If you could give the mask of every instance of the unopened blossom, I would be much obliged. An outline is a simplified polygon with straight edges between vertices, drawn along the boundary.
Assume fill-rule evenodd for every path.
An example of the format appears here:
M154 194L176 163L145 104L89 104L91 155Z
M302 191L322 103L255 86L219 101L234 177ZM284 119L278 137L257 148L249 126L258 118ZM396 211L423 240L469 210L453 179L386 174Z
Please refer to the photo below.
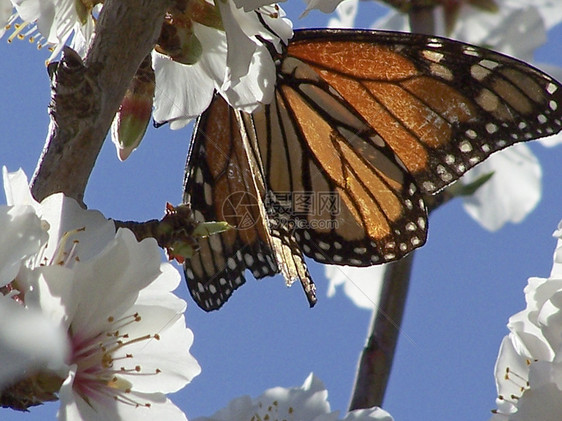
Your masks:
M272 420L325 421L339 421L339 411L331 411L329 402L327 400L328 393L322 381L311 373L301 387L286 388L278 387L266 390L263 394L256 398L244 396L232 400L226 408L220 410L210 417L199 417L194 421L229 421L233 420L240 421ZM394 420L387 412L377 407L367 409L351 411L341 420L346 421L365 421L369 420L386 421Z
M7 283L3 290L7 295L0 300L0 312L15 305L19 311L4 311L3 323L16 326L35 316L44 321L38 325L64 334L50 338L54 344L47 350L61 348L58 360L48 353L29 353L28 367L20 367L19 375L39 371L45 375L61 379L59 420L121 419L145 417L152 419L185 420L185 415L165 396L182 388L201 371L197 362L188 352L194 337L186 327L184 314L186 303L171 293L180 283L180 275L169 263L161 263L160 249L152 238L138 242L131 231L120 228L116 234L114 224L97 211L82 209L76 201L56 193L38 204L30 195L25 176L22 172L9 174L4 170L5 188L9 209L33 210L35 225L46 231L47 239L36 233L32 238L40 237L38 250L33 253L29 250L38 243L34 239L17 248L23 256L1 273L11 275L19 268L12 281ZM9 356L15 344L24 349L42 348L42 334L35 338L29 335L0 336L0 355ZM0 384L6 385L8 375L13 381L13 373L0 372Z

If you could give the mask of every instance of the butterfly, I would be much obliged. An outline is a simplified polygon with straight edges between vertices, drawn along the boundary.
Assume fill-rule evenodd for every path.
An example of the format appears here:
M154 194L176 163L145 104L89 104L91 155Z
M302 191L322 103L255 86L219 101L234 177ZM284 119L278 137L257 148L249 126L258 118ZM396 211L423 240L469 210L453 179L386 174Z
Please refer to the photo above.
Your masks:
M236 228L199 240L199 251L184 266L189 292L200 307L207 311L218 309L245 280L246 269L257 279L282 273L288 284L299 279L311 306L316 302L315 289L303 256L307 256L321 263L358 266L368 266L397 260L426 242L427 210L422 196L438 192L493 153L512 144L558 133L562 126L562 86L553 78L523 62L489 50L438 37L396 32L322 29L297 31L283 54L276 57L277 79L273 101L250 114L233 109L218 94L198 120L191 141L184 182L184 201L191 203L196 221L224 220Z

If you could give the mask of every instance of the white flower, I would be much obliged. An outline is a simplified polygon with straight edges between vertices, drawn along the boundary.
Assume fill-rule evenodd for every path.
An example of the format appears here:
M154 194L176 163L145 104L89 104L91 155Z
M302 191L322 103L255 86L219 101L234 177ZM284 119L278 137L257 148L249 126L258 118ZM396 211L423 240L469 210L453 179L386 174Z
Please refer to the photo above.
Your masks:
M480 225L489 230L497 230L507 222L520 222L534 209L541 196L541 170L539 162L529 149L523 146L515 146L494 155L467 174L461 181L469 182L486 173L494 172L496 174L470 197L465 198L465 209ZM534 51L546 42L546 32L549 28L562 20L562 3L545 0L539 3L517 0L504 0L499 2L497 13L484 12L468 4L463 4L453 32L450 37L474 44L488 46L494 49L528 62L532 61ZM406 16L393 12L374 24L377 29L409 30ZM558 134L544 139L545 144L554 145L562 141L562 135ZM437 35L444 35L444 24L438 25ZM525 180L521 190L521 180ZM555 70L550 67L548 71Z
M93 19L90 10L79 0L11 0L17 12L9 22L15 26L15 30L8 40L12 41L15 37L28 38L32 42L37 42L38 49L50 44L52 53L47 62L57 56L72 34L80 32L82 37L89 40L93 33ZM18 16L24 22L15 23Z
M334 421L338 421L338 411L332 412L327 397L328 393L322 381L311 373L301 387L287 388L278 387L266 390L262 395L257 398L253 399L248 396L242 396L231 401L227 407L217 412L213 416L198 418L194 421L229 421L234 420L238 421L271 420ZM343 420L350 421L376 420L381 421L392 421L390 414L379 408L375 407L369 409L350 411Z
M80 208L77 202L60 194L52 195L39 204L31 198L24 173L9 174L3 169L9 208L14 209L34 209L35 219L32 225L48 228L48 241L41 241L34 254L27 250L37 245L37 233L17 248L22 256L0 273L10 275L19 270L9 285L17 302L7 297L0 297L11 302L0 301L0 312L10 315L2 318L4 324L17 326L35 317L43 318L44 332L34 338L29 334L14 342L22 349L43 348L43 335L52 331L63 332L64 339L51 338L52 345L41 353L30 354L17 367L19 374L32 369L53 372L65 380L60 391L61 406L58 419L80 420L99 419L100 414L106 419L139 418L185 420L185 415L165 396L182 388L201 370L189 351L194 337L186 327L183 313L187 304L170 292L179 285L180 275L169 263L160 264L160 251L153 238L138 242L130 230L120 229L116 234L114 224L98 212ZM0 335L0 354L8 356L13 342ZM7 384L5 375L11 374L0 370L0 384ZM16 312L4 310L15 305L21 308ZM59 347L58 361L50 354Z
M562 221L555 235L559 237L554 259L554 263L550 279L530 278L525 291L527 308L511 317L508 324L510 334L502 341L495 369L496 384L498 393L498 408L491 420L559 420L562 409L562 283L560 268L560 258L562 254Z
M372 310L378 307L385 269L386 265L377 265L369 267L355 267L347 266L325 265L325 275L329 282L328 291L327 293L328 297L335 295L337 286L343 285L343 291L352 301L357 306L361 308Z
M65 331L57 324L48 318L39 310L27 308L7 296L0 296L0 343L0 358L3 362L0 366L0 391L16 383L21 379L39 370L47 368L51 370L56 370L63 366L70 350Z
M245 111L251 112L261 104L271 102L276 78L275 64L267 47L259 38L266 40L279 52L292 35L292 27L290 21L284 17L284 12L276 6L264 6L257 10L244 11L231 1L216 1L224 30L213 28L193 21L193 33L201 44L202 52L197 62L191 65L178 63L159 53L154 53L153 58L156 80L154 120L158 123L169 122L172 129L182 128L205 110L211 101L214 90L218 91L232 106ZM269 28L264 27L259 17L263 19Z
M541 198L541 187L542 171L539 161L526 144L517 144L499 153L493 155L484 162L471 170L462 178L463 183L469 184L480 177L493 172L492 178L478 189L476 193L464 198L463 205L467 213L489 231L495 231L501 228L506 222L519 223L535 208Z
M336 11L337 17L333 17L329 19L328 24L328 28L353 28L355 19L358 9L358 0L344 0L337 6Z

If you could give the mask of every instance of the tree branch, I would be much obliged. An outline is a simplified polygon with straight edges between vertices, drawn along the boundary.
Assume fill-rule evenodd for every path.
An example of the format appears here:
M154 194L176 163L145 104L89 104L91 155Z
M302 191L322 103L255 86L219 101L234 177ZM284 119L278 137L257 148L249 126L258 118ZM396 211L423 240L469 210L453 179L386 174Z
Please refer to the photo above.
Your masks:
M375 406L381 406L390 374L406 300L411 270L414 256L414 251L400 260L387 265L384 276L379 307L374 311L367 343L361 355L349 410L368 408Z
M142 61L153 48L159 35L165 11L171 6L172 0L106 0L96 25L96 34L84 63L71 49L66 48L53 77L50 110L51 121L45 147L40 158L31 183L32 194L39 201L56 192L62 192L82 203L86 185L102 145L127 88Z

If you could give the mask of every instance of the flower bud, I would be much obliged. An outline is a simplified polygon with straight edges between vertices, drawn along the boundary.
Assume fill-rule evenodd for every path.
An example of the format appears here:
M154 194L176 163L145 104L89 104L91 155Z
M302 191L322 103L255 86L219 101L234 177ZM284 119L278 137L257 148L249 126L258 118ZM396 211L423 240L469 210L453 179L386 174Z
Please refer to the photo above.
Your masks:
M155 78L151 63L151 57L149 54L140 66L130 84L112 124L111 136L113 142L116 146L119 159L123 161L128 158L132 151L137 148L143 137L151 117L155 87Z

